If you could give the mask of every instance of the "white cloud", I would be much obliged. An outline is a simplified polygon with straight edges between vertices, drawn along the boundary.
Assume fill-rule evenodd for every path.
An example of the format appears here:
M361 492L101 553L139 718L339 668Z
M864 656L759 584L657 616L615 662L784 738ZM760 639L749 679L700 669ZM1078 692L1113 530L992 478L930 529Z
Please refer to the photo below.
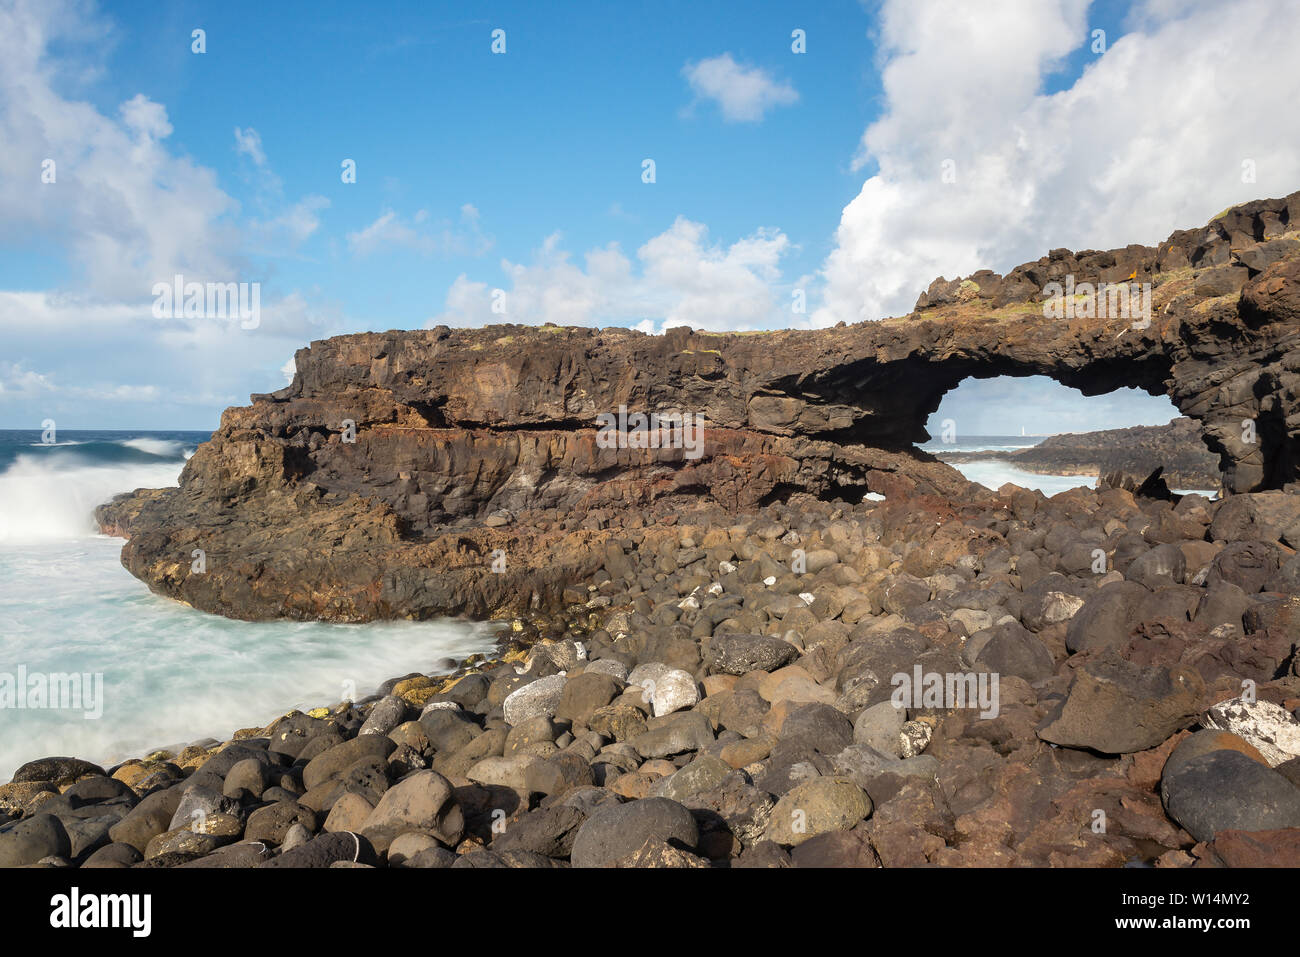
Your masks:
M55 388L47 375L26 368L26 363L0 362L0 394L9 397L34 397L51 391Z
M729 52L694 63L688 63L682 71L697 98L711 100L717 103L725 120L729 122L756 122L762 120L767 112L775 107L796 103L799 95L790 84L775 80L765 69L738 64Z
M779 260L792 249L788 237L777 229L762 229L728 246L710 242L704 225L679 216L672 226L637 249L635 264L615 242L586 252L582 267L570 261L570 254L561 247L559 233L547 237L530 265L502 261L501 267L506 277L503 313L493 311L493 289L462 274L449 288L442 313L429 321L429 325L477 326L497 322L574 325L621 324L651 330L680 325L711 329L772 327L788 324L792 316L776 288L780 279Z
M820 325L906 313L931 280L988 267L1003 271L1057 247L1107 248L1135 242L1156 243L1177 228L1198 226L1227 205L1258 197L1284 195L1300 185L1300 65L1292 50L1300 28L1300 5L1269 0L1148 2L1131 13L1127 28L1069 89L1043 94L1044 79L1067 53L1090 42L1086 0L1023 0L995 5L889 0L882 9L880 30L885 111L865 132L855 164L877 168L842 214L835 249L824 265L825 304L813 318ZM1242 183L1242 163L1253 160L1258 182ZM951 160L956 182L943 182L944 161Z
M407 223L394 210L386 210L375 220L363 228L347 234L347 242L354 255L366 257L384 248L403 248L415 251L422 255L483 255L494 245L494 239L482 230L479 211L474 205L466 203L460 208L458 223L445 219L434 221L426 209L418 210Z
M236 141L236 152L241 155L247 155L256 166L261 167L267 165L267 158L262 145L260 134L253 128L245 130L237 127L233 130Z
M54 239L65 249L83 294L96 299L128 299L144 296L157 278L179 271L197 276L230 276L237 273L237 233L228 219L236 204L218 187L214 173L168 151L164 144L173 131L164 106L138 93L124 102L113 117L56 92L56 80L76 71L49 55L48 44L73 42L95 32L82 21L80 7L54 2L0 7L0 169L0 240L23 241L35 234ZM55 183L41 182L42 162L54 161Z
M328 198L313 194L305 197L278 215L264 222L256 219L250 220L249 229L257 235L263 245L280 250L294 249L316 233L320 225L320 211L329 208L331 204Z
M39 290L0 290L0 331L6 363L0 363L0 415L14 422L38 421L47 412L69 422L93 417L122 425L175 424L171 409L183 408L190 424L211 424L211 406L246 401L249 392L273 389L286 351L347 326L336 311L310 307L299 294L261 289L261 325L255 330L241 330L238 321L155 319L151 313L154 284L180 273L194 282L260 281L275 273L275 261L318 230L326 198L312 195L286 204L256 130L236 129L235 147L254 172L260 218L239 219L240 205L221 188L214 170L197 164L171 143L172 127L165 105L138 93L105 112L67 92L102 80L101 61L113 28L85 3L52 1L40 3L0 3L0 240L21 249L39 241L62 251L69 273L56 287ZM55 161L55 183L41 182L42 162ZM255 251L272 260L251 264Z

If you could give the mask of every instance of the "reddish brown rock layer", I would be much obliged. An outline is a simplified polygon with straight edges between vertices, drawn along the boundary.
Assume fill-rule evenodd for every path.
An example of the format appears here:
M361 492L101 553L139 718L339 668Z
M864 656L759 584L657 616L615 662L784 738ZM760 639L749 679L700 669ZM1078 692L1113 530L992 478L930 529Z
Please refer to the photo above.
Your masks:
M139 491L100 509L101 527L129 537L122 562L157 591L211 611L246 618L289 616L355 620L497 610L550 603L614 549L631 547L626 530L687 508L742 513L798 493L856 502L866 493L970 500L989 494L915 447L944 394L969 376L1046 375L1091 395L1130 385L1168 396L1202 427L1233 491L1286 487L1294 482L1300 457L1300 337L1300 258L1291 233L1300 228L1300 194L1236 207L1203 229L1177 232L1160 246L1075 254L1063 249L1002 276L932 286L911 317L821 330L719 335L679 328L657 337L619 329L502 326L357 334L316 342L296 355L297 373L291 386L224 413L220 428L186 465L179 489ZM1121 318L1044 319L1043 285L1069 275L1080 281L1136 279L1153 283L1153 319L1145 329ZM680 448L600 448L596 417L619 410L702 415L705 422L701 457ZM194 549L204 550L207 571L190 572ZM499 549L506 566L493 574L492 554Z

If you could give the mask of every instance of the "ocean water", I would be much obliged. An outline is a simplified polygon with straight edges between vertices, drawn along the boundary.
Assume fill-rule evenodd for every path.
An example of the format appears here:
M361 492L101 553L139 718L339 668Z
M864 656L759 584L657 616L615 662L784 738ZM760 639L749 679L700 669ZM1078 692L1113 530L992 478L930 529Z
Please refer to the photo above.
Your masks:
M23 762L47 755L77 755L106 765L156 748L180 745L206 737L224 738L238 728L262 725L293 708L309 708L367 694L388 678L414 671L430 671L441 657L460 658L492 648L494 626L455 620L348 625L313 622L239 622L207 614L154 595L120 566L121 540L96 534L92 517L95 506L124 490L175 485L182 465L207 433L165 432L58 432L56 445L42 445L40 431L0 431L0 784ZM57 676L81 676L77 687Z
M958 435L952 443L946 443L939 439L933 439L919 446L924 450L933 454L940 452L1010 451L1031 447L1040 443L1046 436Z
M1042 474L1021 470L1004 461L991 460L950 464L967 478L995 491L1008 482L1027 489L1037 489L1049 496L1077 487L1095 488L1096 475L1070 475ZM944 452L1009 451L1035 446L1044 440L1045 436L958 435L953 443L946 443L935 438L919 447L932 454ZM1218 493L1212 489L1170 489L1175 494L1199 493L1211 497Z
M1027 489L1037 489L1049 496L1080 486L1091 487L1095 486L1096 476L1070 476L1034 473L1014 468L1007 462L992 460L950 464L968 479L994 490L1009 482ZM944 452L1008 451L1032 447L1043 440L1043 436L958 435L954 442L948 443L936 439L921 445L922 449L933 454Z

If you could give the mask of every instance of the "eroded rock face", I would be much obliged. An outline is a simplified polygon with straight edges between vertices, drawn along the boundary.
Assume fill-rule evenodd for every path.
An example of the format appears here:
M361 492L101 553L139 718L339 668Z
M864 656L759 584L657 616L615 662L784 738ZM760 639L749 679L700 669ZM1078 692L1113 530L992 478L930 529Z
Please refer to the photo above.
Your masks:
M292 385L224 413L219 430L187 463L178 489L140 490L99 509L101 528L129 537L122 563L156 591L206 610L249 619L287 617L350 620L491 612L559 604L565 588L631 547L624 532L689 509L737 513L800 494L857 501L867 492L978 501L991 494L911 445L928 439L924 424L945 393L970 376L1047 375L1090 396L1133 385L1170 398L1199 423L1231 490L1283 489L1298 478L1300 416L1300 254L1291 234L1300 228L1300 193L1234 208L1202 229L1179 231L1159 246L1077 254L1060 249L1001 278L991 273L928 292L910 317L817 330L721 335L678 328L656 337L620 329L505 326L364 333L315 342L298 352ZM1150 325L1124 318L1044 318L1044 286L1072 276L1076 282L1151 282ZM703 433L680 436L679 447L635 448L636 441L602 442L596 423L618 411L702 416Z

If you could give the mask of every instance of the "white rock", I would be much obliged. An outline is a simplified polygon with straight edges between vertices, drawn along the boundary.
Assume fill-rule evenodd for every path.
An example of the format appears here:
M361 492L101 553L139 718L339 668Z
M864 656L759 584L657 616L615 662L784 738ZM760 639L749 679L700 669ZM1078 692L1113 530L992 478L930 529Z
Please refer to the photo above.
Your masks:
M916 720L905 722L902 726L899 737L900 743L900 755L903 759L914 757L921 754L929 744L933 734L933 729L929 724Z
M654 715L660 716L694 706L699 700L698 687L692 675L680 669L674 669L662 663L639 664L628 677L628 684L643 687L646 699L652 706Z
M628 685L644 686L650 683L657 683L662 676L673 669L661 662L651 662L639 664L633 668L627 678Z
M507 724L514 726L539 715L553 716L558 705L567 679L563 674L541 678L521 687L507 696L503 703L504 718Z
M707 590L707 593L715 597L722 595L724 591L723 586L719 583L716 582L711 584Z
M764 585L770 587L776 583L777 579L775 576L768 576L762 580Z
M421 717L435 711L442 710L461 710L461 706L456 701L437 701L426 704L421 712ZM516 672L522 670L516 668Z
M797 596L807 605L812 605L816 599L814 594L805 592L806 593L801 593Z
M734 573L737 567L733 562L723 561L719 563L720 573L724 575Z
M615 658L603 658L590 662L586 667L584 673L598 673L608 675L621 682L626 682L628 675L628 668L622 662Z
M1217 704L1208 710L1202 721L1204 727L1227 731L1245 739L1258 750L1272 768L1300 755L1300 720L1276 704L1263 701L1248 703L1238 697Z
M1085 603L1084 598L1057 591L1049 592L1044 596L1043 611L1043 618L1046 623L1057 623L1071 619Z

